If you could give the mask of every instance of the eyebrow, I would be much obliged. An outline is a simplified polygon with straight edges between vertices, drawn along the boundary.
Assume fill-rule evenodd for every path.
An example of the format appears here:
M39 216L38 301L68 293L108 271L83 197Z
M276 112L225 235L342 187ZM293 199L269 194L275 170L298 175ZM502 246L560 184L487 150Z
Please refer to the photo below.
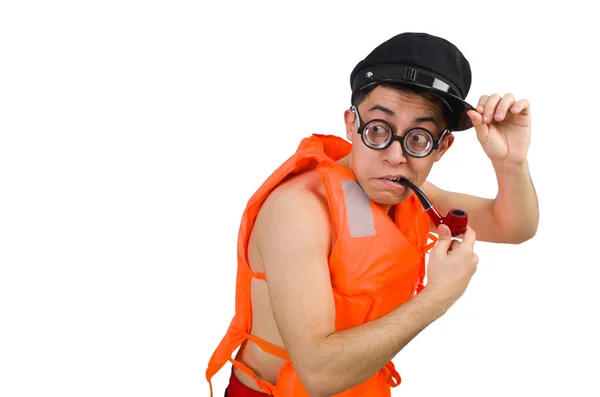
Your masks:
M396 115L394 111L381 105L377 104L367 110L367 112L373 111L375 110L379 110L392 117ZM439 129L439 126L436 118L432 116L426 116L424 117L418 117L413 121L416 123L433 122Z

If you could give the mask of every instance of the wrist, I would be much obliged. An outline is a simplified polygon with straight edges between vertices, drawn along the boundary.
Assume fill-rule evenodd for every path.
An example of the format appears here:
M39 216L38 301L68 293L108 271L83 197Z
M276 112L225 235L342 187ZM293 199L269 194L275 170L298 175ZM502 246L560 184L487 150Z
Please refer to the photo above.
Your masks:
M445 314L451 306L455 303L458 298L449 293L445 289L429 285L426 285L421 292L414 297L414 299L418 299L423 306L436 318L438 318Z
M491 161L498 181L502 186L504 181L527 181L530 179L529 174L530 176L529 168L527 159L523 163L510 163L503 161Z
M517 162L509 162L505 160L491 160L494 169L499 172L510 174L520 173L524 171L528 172L528 159L526 158L525 160Z

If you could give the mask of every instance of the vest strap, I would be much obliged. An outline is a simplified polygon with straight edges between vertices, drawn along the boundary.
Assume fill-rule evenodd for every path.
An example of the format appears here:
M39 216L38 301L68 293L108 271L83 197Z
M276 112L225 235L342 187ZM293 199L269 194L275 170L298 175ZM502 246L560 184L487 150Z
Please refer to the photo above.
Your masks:
M268 394L272 396L275 394L275 386L268 382L258 379L252 370L240 362L230 357L229 361L236 367L249 376L255 381L259 388Z
M252 272L252 276L257 279L264 280L266 280L266 276L264 272Z
M289 356L285 348L283 348L265 340L254 335L246 334L246 338L254 343L260 347L265 352L280 358L285 361L289 361Z
M266 280L266 276L264 272L257 272L251 271L253 270L248 267L238 267L242 270L246 272L252 276L254 278L262 280Z
M226 348L223 344L223 352L227 351L228 356L223 362L229 361L235 366L254 380L259 388L270 395L274 395L275 386L268 382L259 379L253 371L242 363L230 356L234 349L242 344L244 340L248 340L254 343L267 353L275 356L285 361L290 360L287 351L283 348L236 327L230 328L230 332L235 332L238 336L237 342L229 343ZM222 366L222 364L213 363L211 359L206 375L210 390L210 396L213 397L213 389L211 379Z
M429 236L428 236L432 241L424 247L422 252L425 253L426 253L431 249L434 247L438 240L438 239L435 235L430 232L429 231Z
M401 378L400 374L396 371L394 364L390 361L383 368L385 380L387 384L391 387L397 387L401 382Z
M434 247L438 240L438 239L435 235L430 232L429 231L428 238L432 240L433 241L423 247L421 251L422 255L428 254L430 250ZM419 293L424 287L424 282L426 274L425 268L424 264L421 269L421 270L418 282L416 288L416 293Z

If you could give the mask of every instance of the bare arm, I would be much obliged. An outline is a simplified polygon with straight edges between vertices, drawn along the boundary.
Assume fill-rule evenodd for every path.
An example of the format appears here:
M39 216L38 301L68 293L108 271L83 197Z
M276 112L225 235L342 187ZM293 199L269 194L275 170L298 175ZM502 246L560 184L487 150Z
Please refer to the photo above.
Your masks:
M493 163L498 183L498 192L495 199L484 198L466 194L446 191L428 182L425 183L425 191L431 201L441 214L445 215L450 208L459 208L465 210L469 215L469 224L476 232L479 240L489 242L518 244L529 240L536 234L539 221L539 212L537 196L529 172L527 162L519 165L507 165L501 162Z
M486 154L492 163L498 181L498 192L495 199L486 199L469 195L444 191L428 183L425 189L432 202L444 216L451 207L464 209L469 215L469 223L476 232L480 240L492 242L517 244L529 240L536 234L539 221L538 199L530 175L527 156L531 138L531 119L530 104L527 99L516 100L512 94L507 94L503 97L497 94L481 96L476 109L467 112L476 130L477 138Z
M461 266L453 265L448 266L452 274L441 277L438 283L433 277L433 287L427 287L417 296L379 319L341 332L335 332L335 310L327 259L329 255L331 235L327 206L310 191L294 189L280 191L270 197L262 208L254 230L261 258L264 265L274 317L293 364L301 381L311 396L328 396L347 390L376 374L384 365L429 324L445 313L463 291L474 269L460 270ZM447 242L446 252L450 244L449 236ZM437 249L444 252L444 245Z

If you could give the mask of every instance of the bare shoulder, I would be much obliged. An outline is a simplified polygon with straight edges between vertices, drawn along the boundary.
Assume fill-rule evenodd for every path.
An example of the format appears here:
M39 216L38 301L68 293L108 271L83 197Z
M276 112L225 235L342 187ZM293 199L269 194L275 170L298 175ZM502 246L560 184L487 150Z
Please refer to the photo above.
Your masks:
M426 181L423 186L423 190L426 195L434 206L441 212L445 213L452 208L470 209L473 210L475 206L483 204L488 204L490 200L468 194L446 190L428 181Z
M276 188L265 201L258 214L253 232L254 242L261 246L269 246L269 240L281 244L282 233L292 233L296 230L296 245L302 237L301 233L311 232L328 241L331 230L328 205L322 181L318 173L313 170L300 174L286 181Z
M425 181L422 187L423 191L426 195L432 202L439 198L439 196L444 194L445 191L434 184L428 181Z

